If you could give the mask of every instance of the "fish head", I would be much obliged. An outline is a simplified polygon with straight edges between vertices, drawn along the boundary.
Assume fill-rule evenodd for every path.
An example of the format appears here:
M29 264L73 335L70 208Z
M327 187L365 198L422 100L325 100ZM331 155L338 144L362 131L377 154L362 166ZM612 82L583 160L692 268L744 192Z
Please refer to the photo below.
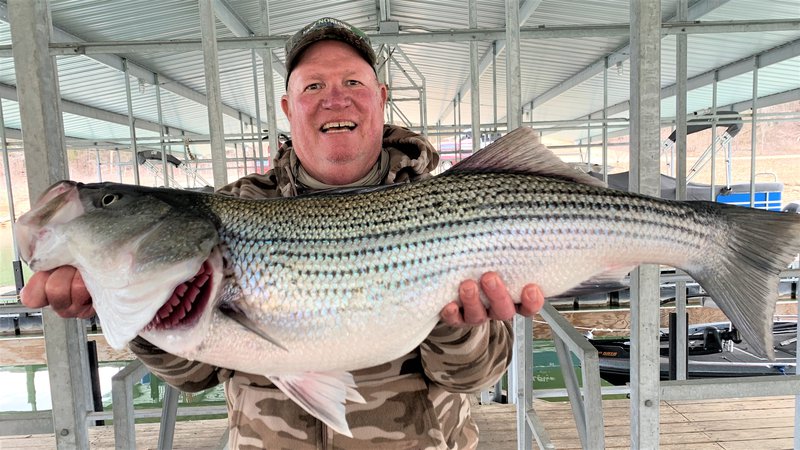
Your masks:
M50 270L63 265L72 265L79 270L89 292L106 338L112 347L120 349L144 329L174 329L194 326L218 287L222 269L221 256L211 257L220 242L215 223L200 203L191 203L199 194L176 190L147 188L113 183L84 184L63 180L49 188L27 213L19 218L15 232L22 259L35 271Z

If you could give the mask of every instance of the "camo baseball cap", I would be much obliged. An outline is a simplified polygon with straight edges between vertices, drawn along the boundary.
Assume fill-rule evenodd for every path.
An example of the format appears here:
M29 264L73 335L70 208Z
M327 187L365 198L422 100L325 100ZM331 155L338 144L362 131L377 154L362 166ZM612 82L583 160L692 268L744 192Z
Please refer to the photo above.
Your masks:
M374 70L377 58L367 35L359 29L343 21L334 18L326 17L315 21L303 28L287 40L285 47L286 57L285 62L287 87L290 75L303 52L312 44L324 40L337 40L348 44L358 51Z

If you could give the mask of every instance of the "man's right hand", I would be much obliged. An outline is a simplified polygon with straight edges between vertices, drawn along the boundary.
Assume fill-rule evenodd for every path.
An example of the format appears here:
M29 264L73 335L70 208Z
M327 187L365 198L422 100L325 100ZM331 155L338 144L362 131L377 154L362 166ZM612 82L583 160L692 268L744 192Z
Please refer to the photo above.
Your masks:
M20 293L22 303L29 308L39 308L51 306L58 315L65 318L80 318L84 319L93 317L95 313L90 295L80 274L74 266L62 266L50 271L43 271L34 273Z

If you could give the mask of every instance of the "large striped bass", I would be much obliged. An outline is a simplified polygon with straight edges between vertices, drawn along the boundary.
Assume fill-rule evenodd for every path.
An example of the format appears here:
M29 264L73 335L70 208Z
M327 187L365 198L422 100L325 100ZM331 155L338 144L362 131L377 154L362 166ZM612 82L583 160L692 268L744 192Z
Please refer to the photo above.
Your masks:
M458 284L491 270L499 272L516 299L526 283L538 283L546 297L559 296L600 280L620 279L641 263L665 264L685 270L707 291L755 349L772 355L772 323L779 275L800 248L800 216L704 202L675 202L608 189L591 177L573 170L542 146L533 130L520 128L437 177L413 183L355 191L340 191L287 199L247 200L217 195L107 183L85 184L66 181L53 185L19 222L17 237L24 261L36 272L68 264L78 268L90 292L107 341L118 349L137 335L175 355L270 378L286 394L337 431L350 435L344 412L345 400L362 401L348 371L382 364L406 354L421 343L435 325L444 306L457 297Z

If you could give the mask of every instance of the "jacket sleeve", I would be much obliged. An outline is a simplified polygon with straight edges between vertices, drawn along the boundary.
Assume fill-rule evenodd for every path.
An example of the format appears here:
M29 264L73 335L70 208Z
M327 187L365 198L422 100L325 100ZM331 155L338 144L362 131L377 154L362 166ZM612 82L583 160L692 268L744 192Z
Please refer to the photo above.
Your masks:
M226 380L232 376L233 371L195 361L191 361L168 353L155 346L141 337L137 337L129 343L129 348L150 370L154 374L169 384L182 391L189 392L197 392L214 386Z
M420 353L425 374L432 382L441 385L446 391L466 393L476 392L497 382L510 364L513 345L513 329L510 321L491 320L479 326L458 328L440 322L420 346Z

